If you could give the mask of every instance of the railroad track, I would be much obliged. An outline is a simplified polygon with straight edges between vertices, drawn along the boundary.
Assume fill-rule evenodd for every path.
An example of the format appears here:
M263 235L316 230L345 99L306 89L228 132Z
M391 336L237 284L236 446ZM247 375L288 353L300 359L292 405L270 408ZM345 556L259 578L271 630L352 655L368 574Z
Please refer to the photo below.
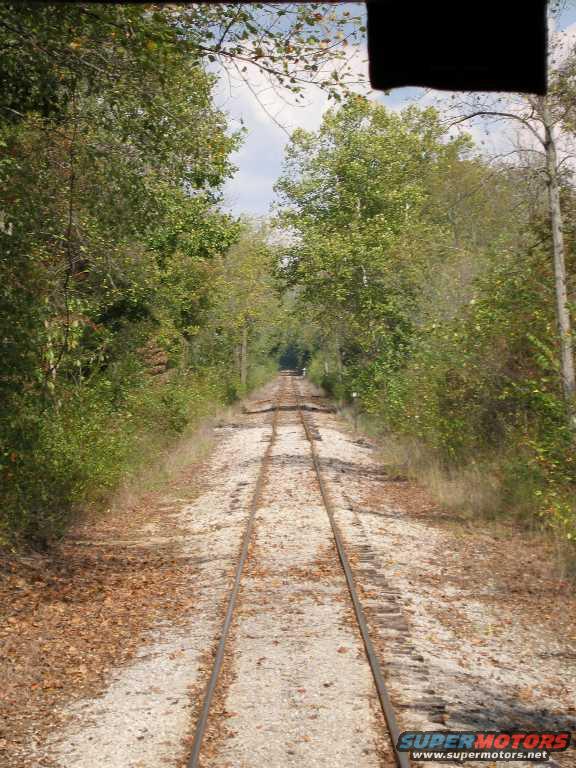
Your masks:
M357 628L362 640L365 662L369 667L373 684L387 731L386 737L392 749L395 763L399 768L410 768L410 763L407 755L396 750L399 730L394 711L386 687L381 667L372 643L366 619L355 583L351 565L335 517L335 512L328 487L323 475L321 462L316 450L314 426L305 414L296 375L287 372L281 378L280 390L273 401L271 435L262 459L260 469L249 508L239 556L229 597L220 637L196 725L190 757L186 768L196 768L200 765L203 742L210 722L210 712L217 690L231 629L235 616L244 573L254 532L257 515L262 503L262 497L270 469L271 460L277 441L280 414L290 414L294 412L304 433L323 508L329 521L332 539L344 577ZM329 704L334 707L339 703L333 700Z

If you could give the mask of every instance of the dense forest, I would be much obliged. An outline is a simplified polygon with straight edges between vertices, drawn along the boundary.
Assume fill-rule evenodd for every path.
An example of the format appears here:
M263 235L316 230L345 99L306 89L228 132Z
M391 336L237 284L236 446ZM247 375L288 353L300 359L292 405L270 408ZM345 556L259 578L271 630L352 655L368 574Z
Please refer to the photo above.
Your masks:
M62 534L77 510L105 505L122 480L154 461L162 450L201 419L271 377L281 360L306 367L311 378L345 404L353 401L382 441L392 463L435 485L439 494L479 515L514 515L533 528L546 528L566 548L576 536L574 402L568 369L572 353L569 329L559 332L558 313L570 314L575 288L575 196L570 163L549 153L575 135L576 59L569 57L553 75L550 96L537 102L526 100L496 119L518 121L542 141L497 158L488 158L466 130L467 115L495 112L494 107L461 101L449 109L411 106L399 112L349 90L345 45L333 46L364 30L345 7L327 19L322 6L187 6L182 8L82 5L35 8L7 3L0 8L1 72L4 85L0 103L0 334L3 364L0 376L0 546L45 545ZM222 188L234 172L231 156L244 139L213 101L219 67L255 68L298 101L305 84L314 82L334 99L317 132L294 131L287 148L274 214L267 223L232 217L222 206ZM565 265L568 304L559 302L558 256Z

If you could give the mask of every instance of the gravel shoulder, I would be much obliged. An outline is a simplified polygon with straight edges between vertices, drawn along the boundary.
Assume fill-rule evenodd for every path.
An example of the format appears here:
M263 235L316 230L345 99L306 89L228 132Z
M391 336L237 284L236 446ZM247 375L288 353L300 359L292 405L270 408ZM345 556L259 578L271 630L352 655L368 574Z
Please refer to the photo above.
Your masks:
M379 649L401 725L406 729L499 730L510 728L537 730L576 730L576 601L568 583L555 576L549 544L508 524L484 525L455 517L439 507L422 488L392 474L379 462L377 446L364 439L357 439L348 425L332 414L319 413L313 418L321 438L317 446L338 509L338 522L355 561L355 577L361 586L374 640ZM576 764L576 756L573 748L548 763L568 768Z
M13 768L183 768L227 599L246 516L263 456L272 433L270 400L280 383L276 380L241 414L232 415L211 428L213 448L206 460L191 459L167 486L110 515L80 525L51 556L5 557L0 563L1 622L0 627L0 765ZM447 514L418 486L388 473L379 460L377 446L358 436L306 382L300 383L323 469L401 727L429 729L563 729L576 727L576 601L569 585L555 577L546 543L509 525L483 526ZM391 758L370 678L321 505L302 431L289 411L281 417L236 616L203 761L207 768L243 768L247 766L389 766ZM567 768L576 764L574 750L559 755L552 764Z

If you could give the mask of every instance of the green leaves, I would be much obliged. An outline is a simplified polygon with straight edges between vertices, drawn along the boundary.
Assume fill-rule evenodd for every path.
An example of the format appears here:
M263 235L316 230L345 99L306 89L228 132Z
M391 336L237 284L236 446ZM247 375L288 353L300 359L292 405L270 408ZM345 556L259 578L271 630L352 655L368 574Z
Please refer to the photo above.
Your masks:
M530 192L523 169L488 164L474 154L470 137L448 137L435 110L410 108L397 115L361 98L351 96L341 108L328 111L318 132L296 131L287 147L283 173L278 182L278 225L291 235L281 266L286 287L296 298L298 319L311 327L312 376L344 400L355 390L363 410L372 413L376 424L417 445L451 475L469 464L484 463L499 488L502 506L541 520L565 538L576 537L574 498L576 458L558 385L552 274L547 251L547 224Z
M350 366L354 363L358 372L376 360L397 361L399 352L406 344L411 332L413 306L426 256L416 236L427 195L425 180L452 145L440 143L441 132L436 114L429 110L417 115L413 111L401 116L390 113L383 107L359 97L351 97L341 109L328 112L318 133L295 132L286 152L285 170L276 187L280 198L279 222L294 231L295 243L289 250L284 269L287 284L299 289L301 302L313 318L335 337Z
M53 494L44 522L61 521L86 490L77 484L76 470L84 477L78 451L68 456L62 435L70 428L69 443L90 454L89 440L102 429L92 459L115 453L113 409L127 443L133 419L122 416L127 395L142 382L129 366L141 370L141 351L152 338L170 366L189 366L188 341L206 321L211 299L212 262L236 239L237 224L216 209L222 183L234 171L228 157L241 138L229 132L225 116L212 105L213 76L208 75L182 40L170 11L135 7L77 5L36 8L14 3L0 8L1 73L6 86L0 99L0 170L2 177L0 236L0 344L4 363L0 379L0 408L14 417L0 424L0 447L8 458L15 451L22 459L17 468L0 462L0 496L4 521L32 538L44 519L40 499ZM183 426L181 402L162 401L175 429ZM37 458L42 474L36 479L29 473ZM77 403L86 413L76 415L70 403ZM90 429L82 434L83 417Z

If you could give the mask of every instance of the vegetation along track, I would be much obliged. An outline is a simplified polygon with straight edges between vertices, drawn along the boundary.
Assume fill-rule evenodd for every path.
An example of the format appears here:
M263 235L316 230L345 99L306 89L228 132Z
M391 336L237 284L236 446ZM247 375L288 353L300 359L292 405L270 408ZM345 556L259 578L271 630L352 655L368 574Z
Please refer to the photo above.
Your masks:
M406 755L395 751L398 728L379 662L374 650L346 551L336 521L330 496L315 447L315 434L300 394L297 377L289 371L282 376L273 405L272 430L251 501L239 557L220 638L196 726L188 768L204 765L312 765L357 764L361 766L410 766ZM222 715L235 718L234 729L214 727L213 721ZM201 748L210 729L210 756ZM224 664L229 670L225 681L219 676ZM215 697L224 700L218 708L212 707Z

